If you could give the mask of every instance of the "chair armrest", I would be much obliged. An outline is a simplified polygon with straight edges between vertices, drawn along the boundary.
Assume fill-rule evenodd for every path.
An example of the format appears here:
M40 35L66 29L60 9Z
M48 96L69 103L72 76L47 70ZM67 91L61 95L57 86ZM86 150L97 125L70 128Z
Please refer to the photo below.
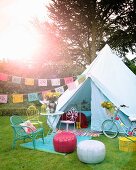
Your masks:
M41 122L37 120L30 120L30 122L34 125L39 125L37 126L42 128L43 127L42 122Z

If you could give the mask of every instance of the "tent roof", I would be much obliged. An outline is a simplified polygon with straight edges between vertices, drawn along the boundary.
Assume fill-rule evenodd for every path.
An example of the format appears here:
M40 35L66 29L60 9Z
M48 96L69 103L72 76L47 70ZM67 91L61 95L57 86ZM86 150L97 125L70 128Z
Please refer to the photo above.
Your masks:
M128 106L129 106L129 108L125 108L121 110L127 115L130 116L136 116L136 77L133 73L122 61L117 55L112 52L111 48L107 45L105 45L105 46L99 53L96 58L90 65L82 74L85 74L86 76L91 78L92 80L103 93L112 102L117 106L124 104ZM71 90L66 90L59 99L57 108L58 110L62 108L63 106L72 96L84 83L83 83L79 85L75 89Z

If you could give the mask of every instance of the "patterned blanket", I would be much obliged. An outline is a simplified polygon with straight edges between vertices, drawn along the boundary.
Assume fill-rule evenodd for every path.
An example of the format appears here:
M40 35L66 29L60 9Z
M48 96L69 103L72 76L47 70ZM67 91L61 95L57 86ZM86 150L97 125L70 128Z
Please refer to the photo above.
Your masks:
M88 136L97 137L101 134L98 132L92 132L88 129L74 129L76 130L71 130L69 131L73 133L77 136ZM63 131L66 131L64 130L58 130L57 133L59 133Z

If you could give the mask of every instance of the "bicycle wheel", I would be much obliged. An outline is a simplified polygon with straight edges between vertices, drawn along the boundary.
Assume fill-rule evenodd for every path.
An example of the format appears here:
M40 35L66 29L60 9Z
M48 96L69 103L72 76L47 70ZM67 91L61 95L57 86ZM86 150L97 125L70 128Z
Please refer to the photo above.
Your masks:
M135 127L132 131L133 136L136 136L136 129Z
M106 137L113 138L115 138L118 134L118 128L116 124L116 123L111 120L105 120L102 125L102 129L103 133Z

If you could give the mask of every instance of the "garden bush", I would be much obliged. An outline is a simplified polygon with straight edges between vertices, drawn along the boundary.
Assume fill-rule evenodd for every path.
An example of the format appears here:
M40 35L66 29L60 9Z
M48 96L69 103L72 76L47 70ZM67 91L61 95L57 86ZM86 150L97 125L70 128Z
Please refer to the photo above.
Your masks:
M32 102L34 103L30 102L19 103L13 104L15 103L0 104L0 116L10 116L15 115L26 116L26 112L27 108L31 105L34 105L38 108L40 108L41 105L39 101L35 101L37 102Z
M18 115L26 115L26 109L28 108L0 108L0 116L5 116Z

